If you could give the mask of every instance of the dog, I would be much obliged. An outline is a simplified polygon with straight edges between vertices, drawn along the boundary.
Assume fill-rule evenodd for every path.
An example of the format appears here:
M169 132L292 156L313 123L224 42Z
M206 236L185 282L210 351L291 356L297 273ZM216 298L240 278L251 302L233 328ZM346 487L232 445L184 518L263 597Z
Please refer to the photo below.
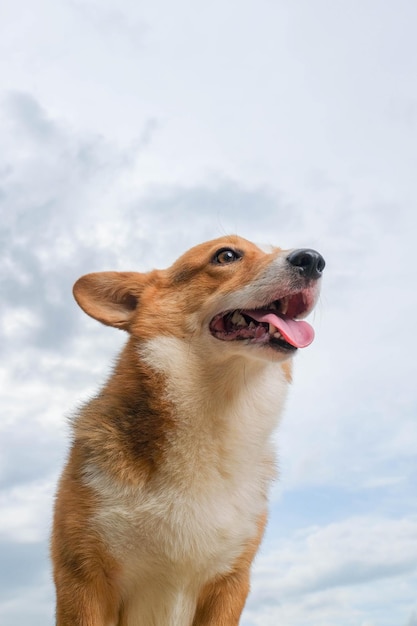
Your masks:
M100 392L81 409L73 420L73 444L57 490L51 548L57 599L56 626L237 626L248 594L251 565L261 541L267 517L268 488L275 475L274 449L270 439L280 417L291 376L291 357L315 338L313 328L302 319L311 312L318 298L320 279L326 262L314 249L285 250L258 246L238 236L228 236L197 245L182 256L168 269L148 272L101 272L84 275L74 285L74 297L81 308L98 322L128 331L129 337L109 379Z

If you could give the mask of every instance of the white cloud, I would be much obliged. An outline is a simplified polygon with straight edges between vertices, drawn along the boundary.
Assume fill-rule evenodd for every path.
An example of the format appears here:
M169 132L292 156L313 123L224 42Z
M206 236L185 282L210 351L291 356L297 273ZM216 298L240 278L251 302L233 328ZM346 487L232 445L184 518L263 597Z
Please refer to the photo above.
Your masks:
M0 324L1 329L7 338L12 338L17 335L23 335L27 338L29 334L40 326L40 319L31 311L22 307L18 307L7 310L3 315Z
M45 540L50 523L52 508L52 498L55 488L56 476L54 480L29 482L22 485L3 490L0 495L0 504L2 512L0 523L0 538L4 541L23 543L35 543Z
M417 580L417 518L389 519L367 516L351 518L325 526L300 529L277 541L277 547L261 553L256 562L254 570L255 578L247 612L248 623L270 625L281 623L321 625L335 623L346 626L373 620L379 625L401 623L401 615L407 615L413 606L414 598L412 590Z

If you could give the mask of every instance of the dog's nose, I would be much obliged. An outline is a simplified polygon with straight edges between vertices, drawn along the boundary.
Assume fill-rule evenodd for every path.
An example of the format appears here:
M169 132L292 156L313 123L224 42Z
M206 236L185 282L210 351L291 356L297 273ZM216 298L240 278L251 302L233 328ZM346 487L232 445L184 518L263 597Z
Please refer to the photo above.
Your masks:
M303 275L307 278L314 279L318 279L321 275L325 266L325 261L321 254L312 249L296 249L289 254L287 258L288 262L298 270Z

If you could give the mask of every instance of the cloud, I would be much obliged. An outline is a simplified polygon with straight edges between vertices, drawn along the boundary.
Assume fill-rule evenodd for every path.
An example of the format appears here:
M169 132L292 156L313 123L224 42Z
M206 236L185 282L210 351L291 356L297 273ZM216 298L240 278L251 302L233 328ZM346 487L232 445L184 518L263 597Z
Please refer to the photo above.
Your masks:
M75 19L85 25L90 25L95 33L99 40L105 39L109 46L123 48L127 43L135 48L143 48L147 33L148 28L145 20L139 18L134 6L128 8L126 5L121 8L119 4L115 3L99 4L89 1L69 0L69 5L73 13Z
M0 506L2 513L0 523L0 552L2 556L0 572L0 622L5 626L14 626L21 623L29 622L37 626L53 623L53 590L47 537L51 521L52 503L52 495L55 485L55 480L47 479L42 481L37 478L38 467L42 470L40 460L22 455L15 463L15 469L35 461L31 466L32 478L26 477L24 484L16 485L17 481L25 477L14 477L10 484L1 486L0 497ZM37 439L37 433L32 434L32 447L36 449ZM42 451L50 456L51 449ZM12 447L15 451L20 449Z
M104 198L113 185L120 190L120 176L128 169L129 149L121 152L97 136L78 135L51 119L38 102L29 94L13 93L6 99L7 118L2 127L5 138L0 175L1 199L3 219L0 235L2 246L2 261L0 272L3 295L1 325L5 338L17 343L29 345L54 350L70 341L77 322L70 288L76 277L87 270L116 262L119 249L116 245L123 216L100 219L109 203ZM106 250L106 243L113 239L112 245ZM103 236L103 228L112 235Z
M407 622L407 626L417 626L417 611L413 611L409 618Z
M51 504L56 482L56 476L41 480L35 476L20 485L9 485L0 493L2 516L0 523L0 537L16 543L31 544L44 540L46 536L52 509Z
M36 550L31 555L31 551L25 552L19 564L20 568L15 570L16 574L10 578L18 577L28 583L26 586L22 585L20 579L12 594L6 587L6 596L0 604L0 619L2 626L14 626L21 624L29 623L33 626L43 626L54 623L54 595L52 589L51 581L46 568L39 567L36 572ZM26 566L29 570L29 575L24 574ZM43 557L38 557L38 566ZM34 567L33 571L30 570L33 565ZM32 585L29 583L32 579ZM34 560L30 563L31 558Z
M417 566L417 548L413 552L413 546L417 546L417 519L406 520L380 521L367 518L359 518L308 531L306 537L301 538L307 551L307 563L304 550L299 555L299 564L291 566L282 583L283 592L288 595L314 592L326 588L360 584L388 577L394 577L402 573L415 571Z
M45 582L48 578L49 565L47 552L45 555L45 545L39 542L33 543L13 543L2 541L0 544L0 549L2 556L2 568L0 572L0 607L12 597L24 593L27 588L38 586L41 579Z
M299 529L278 541L278 547L267 552L263 551L257 560L254 569L255 577L247 613L249 623L262 624L290 623L295 625L308 623L314 625L335 621L343 626L374 618L377 624L398 623L399 616L412 609L413 595L411 591L417 579L417 517L391 519L363 516L351 518L324 526ZM394 607L385 616L387 606Z

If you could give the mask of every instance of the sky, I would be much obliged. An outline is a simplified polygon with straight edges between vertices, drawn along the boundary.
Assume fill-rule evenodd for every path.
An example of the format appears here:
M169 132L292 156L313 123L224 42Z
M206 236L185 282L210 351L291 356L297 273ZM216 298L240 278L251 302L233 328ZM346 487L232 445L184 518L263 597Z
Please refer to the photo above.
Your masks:
M232 232L255 241L287 248L310 247L320 250L327 262L320 301L311 319L317 335L313 344L296 355L294 380L283 420L276 435L280 475L271 492L269 530L253 567L252 588L241 623L246 626L417 626L417 450L416 331L412 317L417 307L415 236L417 232L417 4L412 0L193 0L36 0L2 0L0 7L0 499L0 623L4 626L53 626L54 596L48 553L54 491L69 445L68 417L104 383L126 336L86 317L71 298L72 283L84 273L109 269L145 271L168 266L191 245Z

